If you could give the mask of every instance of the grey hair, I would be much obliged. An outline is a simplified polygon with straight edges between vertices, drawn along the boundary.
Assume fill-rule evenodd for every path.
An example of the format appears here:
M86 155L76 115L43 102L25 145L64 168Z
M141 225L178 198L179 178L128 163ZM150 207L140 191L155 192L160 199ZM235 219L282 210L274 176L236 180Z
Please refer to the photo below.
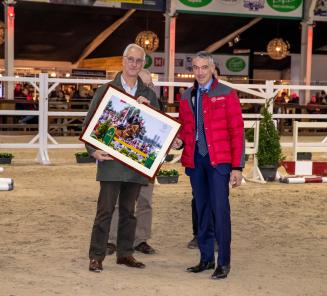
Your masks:
M210 65L211 64L215 65L213 57L209 52L205 51L199 51L201 52L197 52L193 58L194 61L195 58L199 58L208 60L208 64Z
M134 48L140 50L143 54L143 58L145 61L146 54L143 48L138 45L134 43L132 43L128 45L125 49L123 53L123 56L126 56L130 49Z

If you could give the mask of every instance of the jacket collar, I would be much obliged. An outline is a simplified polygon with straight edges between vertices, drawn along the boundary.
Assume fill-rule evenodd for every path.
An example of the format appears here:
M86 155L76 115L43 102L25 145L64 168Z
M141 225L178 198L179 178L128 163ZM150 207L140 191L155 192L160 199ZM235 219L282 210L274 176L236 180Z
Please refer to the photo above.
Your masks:
M191 92L191 97L195 96L195 98L197 94L197 90L199 86L198 82L195 79ZM213 76L212 75L213 81L211 85L209 90L208 95L210 98L210 92L214 89L215 89L218 84L218 80Z
M213 81L210 87L209 93L211 89L212 91L218 84L218 80L213 76L212 75ZM197 81L198 80L195 80L192 88L192 94L194 90L195 92L195 94L197 90L199 86L199 85Z
M146 88L146 87L140 77L138 75L137 82L138 80L137 89L135 95L135 97L141 96L140 95ZM124 91L124 89L121 82L121 78L122 72L118 72L113 81L114 86L115 85L123 91Z

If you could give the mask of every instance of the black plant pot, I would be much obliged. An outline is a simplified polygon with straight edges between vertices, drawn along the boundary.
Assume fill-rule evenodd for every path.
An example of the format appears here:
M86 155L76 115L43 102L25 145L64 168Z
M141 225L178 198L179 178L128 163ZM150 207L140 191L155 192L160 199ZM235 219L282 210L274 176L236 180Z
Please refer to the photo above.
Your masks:
M265 181L274 181L276 177L277 169L277 167L272 165L268 165L264 166L259 166L259 168L263 177Z
M0 164L11 164L12 158L0 158Z
M298 152L297 155L297 160L311 160L312 158L312 153L310 152Z
M179 176L157 176L157 179L160 184L170 184L177 183L178 181Z
M95 158L94 158L90 156L79 156L75 155L76 159L76 162L79 163L93 163L95 162Z

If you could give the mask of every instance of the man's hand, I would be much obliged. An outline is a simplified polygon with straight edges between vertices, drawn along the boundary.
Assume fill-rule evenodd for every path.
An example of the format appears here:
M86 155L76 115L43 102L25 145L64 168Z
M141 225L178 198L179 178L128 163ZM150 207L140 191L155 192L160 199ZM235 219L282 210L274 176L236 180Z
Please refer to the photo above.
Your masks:
M143 96L139 96L137 99L137 102L141 104L145 104L150 105L150 101L144 97Z
M177 150L181 148L183 144L183 142L180 138L176 137L172 144L171 148Z
M101 150L97 150L92 154L92 158L93 157L98 160L100 161L107 160L112 160L114 159L110 157L109 154Z
M237 187L241 185L242 180L243 176L242 175L242 171L238 170L232 170L230 178L230 183L232 187Z

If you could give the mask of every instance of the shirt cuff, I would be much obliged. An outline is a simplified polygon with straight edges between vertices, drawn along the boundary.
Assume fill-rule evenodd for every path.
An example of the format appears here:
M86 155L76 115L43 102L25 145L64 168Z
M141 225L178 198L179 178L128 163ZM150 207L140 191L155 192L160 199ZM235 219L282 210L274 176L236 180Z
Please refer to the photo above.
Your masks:
M232 167L232 170L236 170L243 171L243 167Z

